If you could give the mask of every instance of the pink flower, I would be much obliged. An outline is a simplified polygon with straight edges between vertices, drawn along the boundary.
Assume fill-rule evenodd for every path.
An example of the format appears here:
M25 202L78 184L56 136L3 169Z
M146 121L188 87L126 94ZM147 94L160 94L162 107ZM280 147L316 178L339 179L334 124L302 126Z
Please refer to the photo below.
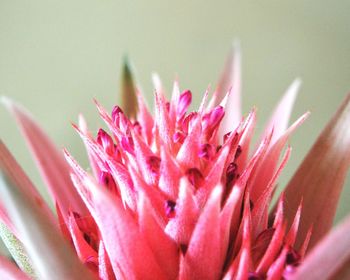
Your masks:
M217 88L210 99L208 89L197 111L189 112L192 96L189 90L181 92L177 80L174 84L171 100L167 101L164 90L158 77L154 75L155 89L155 115L151 115L138 88L134 86L131 74L126 64L123 88L124 112L118 105L109 113L96 101L99 114L108 127L108 131L100 129L94 138L81 115L78 125L73 125L85 144L91 165L91 172L84 171L66 149L62 154L23 108L7 99L2 101L15 117L31 149L56 206L57 216L50 210L28 178L2 142L0 146L1 186L0 218L6 226L1 231L18 265L22 270L41 279L214 279L346 279L350 277L348 265L350 258L350 217L330 232L337 204L350 162L350 94L346 99L322 133L279 198L277 205L271 208L272 198L275 192L278 178L289 158L292 149L286 144L292 133L307 118L308 112L288 127L288 121L300 82L296 80L289 88L272 115L255 149L251 143L257 112L253 109L244 119L240 112L240 53L236 48L230 56ZM5 259L0 258L0 272L10 279L28 279L26 275ZM7 227L14 235L6 233ZM16 240L9 243L9 236Z

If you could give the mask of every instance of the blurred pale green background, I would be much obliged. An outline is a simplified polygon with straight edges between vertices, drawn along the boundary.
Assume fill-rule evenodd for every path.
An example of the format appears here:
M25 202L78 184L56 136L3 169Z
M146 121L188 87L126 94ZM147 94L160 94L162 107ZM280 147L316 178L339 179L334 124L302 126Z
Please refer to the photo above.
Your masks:
M308 109L312 112L311 117L293 137L291 143L294 148L292 158L279 183L284 185L324 125L350 88L350 0L328 1L301 1L130 1L90 0L61 1L45 0L0 0L0 94L9 96L26 106L36 117L59 147L67 147L87 168L87 162L82 144L70 125L70 121L75 121L79 112L87 116L91 128L95 130L101 125L92 101L93 96L110 109L118 100L120 66L123 54L128 53L137 69L137 76L150 100L152 95L151 72L157 70L169 90L173 78L178 74L182 88L192 88L197 102L209 82L214 87L223 62L233 38L239 38L243 49L243 101L245 114L255 104L259 109L258 133L278 99L295 77L302 77L303 86L294 111L293 120ZM35 168L23 141L12 120L4 109L0 107L0 121L1 137L10 148L38 187L44 186ZM342 197L337 220L350 211L350 192L348 183Z

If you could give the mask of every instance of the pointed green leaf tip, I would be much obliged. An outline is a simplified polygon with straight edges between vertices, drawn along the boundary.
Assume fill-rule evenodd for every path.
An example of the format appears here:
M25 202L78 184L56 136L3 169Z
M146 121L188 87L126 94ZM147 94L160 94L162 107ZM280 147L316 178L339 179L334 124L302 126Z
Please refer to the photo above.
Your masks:
M121 100L122 108L125 114L130 118L134 119L136 118L137 108L138 108L137 103L136 88L134 82L134 76L132 72L128 57L124 56L122 69L121 86Z

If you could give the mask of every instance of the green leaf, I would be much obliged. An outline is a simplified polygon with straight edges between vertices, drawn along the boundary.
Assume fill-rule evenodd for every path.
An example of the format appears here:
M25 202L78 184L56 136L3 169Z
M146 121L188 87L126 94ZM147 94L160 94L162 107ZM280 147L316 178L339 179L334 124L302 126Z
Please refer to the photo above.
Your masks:
M130 118L135 118L138 109L136 91L136 87L134 81L134 76L132 72L130 64L127 56L124 57L122 72L121 83L121 93L122 101L121 99L122 108L126 116Z

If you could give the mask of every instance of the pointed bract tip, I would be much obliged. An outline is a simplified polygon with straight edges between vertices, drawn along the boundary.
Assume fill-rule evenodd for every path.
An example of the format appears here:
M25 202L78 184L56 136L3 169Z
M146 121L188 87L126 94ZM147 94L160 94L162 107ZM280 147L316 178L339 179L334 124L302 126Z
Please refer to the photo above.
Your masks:
M133 72L129 60L127 56L124 56L123 61L122 69L121 88L121 101L123 110L126 115L130 118L135 118L137 113L137 104L136 89Z
M0 103L2 103L5 107L10 108L13 104L12 98L11 100L9 97L5 96L0 96Z

